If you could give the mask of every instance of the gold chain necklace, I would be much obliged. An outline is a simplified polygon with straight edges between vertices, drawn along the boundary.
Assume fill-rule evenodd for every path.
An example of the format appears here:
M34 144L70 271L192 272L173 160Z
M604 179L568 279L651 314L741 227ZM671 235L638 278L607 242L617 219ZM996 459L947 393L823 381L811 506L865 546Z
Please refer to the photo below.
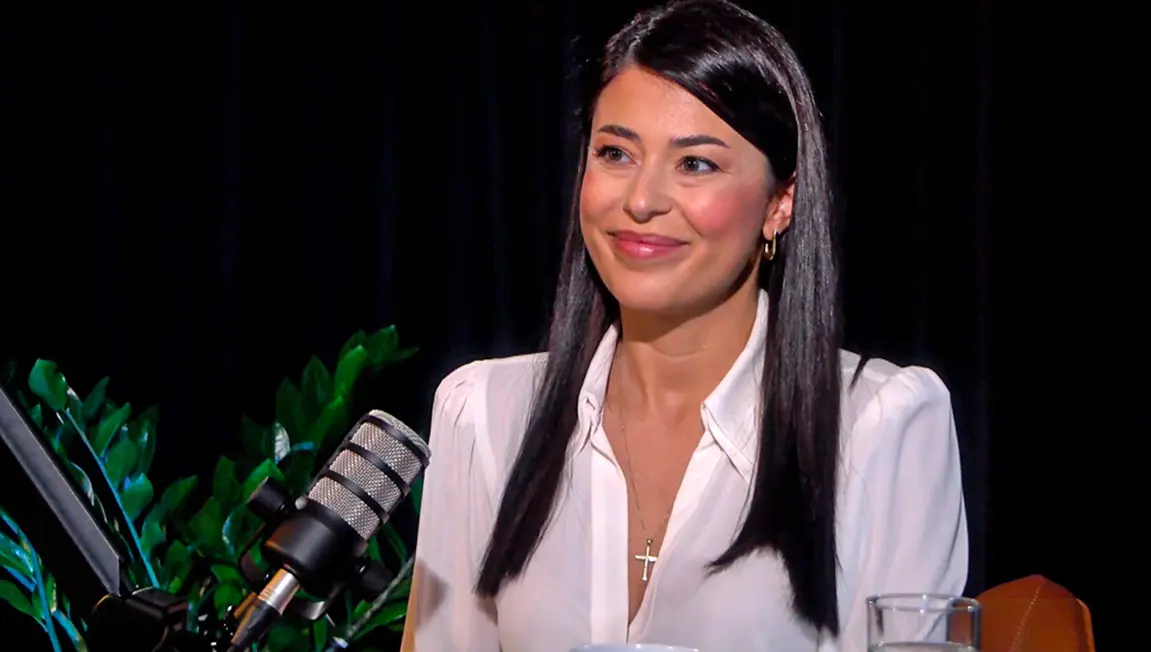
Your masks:
M613 410L616 416L622 437L626 458L627 476L631 489L630 493L637 512L640 526L645 538L645 546L643 554L634 555L634 560L643 564L641 579L646 585L650 577L650 568L659 559L652 555L653 540L646 526L635 483L627 431L621 414L617 411ZM659 524L663 524L671 517L671 508Z

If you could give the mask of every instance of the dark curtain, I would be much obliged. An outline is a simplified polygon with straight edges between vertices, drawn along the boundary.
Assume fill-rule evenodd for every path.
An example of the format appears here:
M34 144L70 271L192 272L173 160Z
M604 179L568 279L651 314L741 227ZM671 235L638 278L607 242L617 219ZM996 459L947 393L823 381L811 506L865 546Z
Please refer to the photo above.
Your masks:
M217 456L235 447L241 412L268 421L280 377L297 375L313 353L328 361L351 332L392 324L422 352L372 384L376 404L415 425L426 426L432 390L445 372L468 360L535 350L542 339L570 195L576 86L568 72L642 3L499 3L489 0L456 5L373 3L299 6L234 3L197 8L82 6L57 15L5 6L0 17L0 257L6 293L0 347L3 357L54 358L79 388L110 374L112 394L137 404L161 403L163 416L156 471L160 482L210 469ZM1033 353L1040 348L1032 331L1008 323L1031 286L1002 224L1024 192L1011 193L1015 173L1002 164L1032 114L1011 111L1005 98L1027 70L1008 66L1001 43L1018 35L988 0L879 7L790 1L747 4L778 25L801 52L821 100L840 182L848 348L937 370L951 388L962 445L973 552L969 593L1036 571L1062 583L1095 608L1099 641L1118 640L1122 602L1108 577L1127 553L1086 514L1108 498L1099 481L1108 472L1085 464L1083 453L1054 444L1068 420L1050 415L1062 396L1035 389Z

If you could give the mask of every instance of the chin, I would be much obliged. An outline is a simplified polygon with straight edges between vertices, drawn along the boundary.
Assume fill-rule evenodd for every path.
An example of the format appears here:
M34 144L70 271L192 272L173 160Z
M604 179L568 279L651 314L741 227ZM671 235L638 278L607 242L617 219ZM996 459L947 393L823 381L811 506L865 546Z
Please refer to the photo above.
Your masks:
M609 290L618 303L621 309L631 312L655 315L669 315L680 314L689 309L696 302L686 295L682 287L677 287L664 283L641 282L641 283L628 282L608 286Z
M604 280L605 285L618 304L622 311L638 314L679 319L706 313L745 291L755 293L759 291L754 283L749 284L746 279L737 280L733 283L708 283L698 277L692 280L665 278L630 278L626 274L624 278L616 277Z

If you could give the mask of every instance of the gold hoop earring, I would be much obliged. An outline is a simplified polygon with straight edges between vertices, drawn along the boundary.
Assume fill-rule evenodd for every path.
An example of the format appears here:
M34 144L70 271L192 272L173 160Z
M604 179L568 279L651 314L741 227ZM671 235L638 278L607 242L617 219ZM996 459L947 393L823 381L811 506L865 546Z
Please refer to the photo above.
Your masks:
M779 231L773 230L773 237L767 240L764 245L764 252L763 254L766 260L770 261L774 259L777 250L778 232Z

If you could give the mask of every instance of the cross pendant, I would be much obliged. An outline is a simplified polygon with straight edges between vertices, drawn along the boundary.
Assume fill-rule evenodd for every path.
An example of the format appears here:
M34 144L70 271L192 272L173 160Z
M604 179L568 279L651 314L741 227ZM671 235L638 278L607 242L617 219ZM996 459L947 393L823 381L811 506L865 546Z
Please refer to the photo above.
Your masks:
M638 561L643 562L643 566L641 580L645 583L647 583L649 579L649 567L657 561L657 557L651 555L652 539L648 538L645 543L645 552L641 555L635 555L635 560Z

